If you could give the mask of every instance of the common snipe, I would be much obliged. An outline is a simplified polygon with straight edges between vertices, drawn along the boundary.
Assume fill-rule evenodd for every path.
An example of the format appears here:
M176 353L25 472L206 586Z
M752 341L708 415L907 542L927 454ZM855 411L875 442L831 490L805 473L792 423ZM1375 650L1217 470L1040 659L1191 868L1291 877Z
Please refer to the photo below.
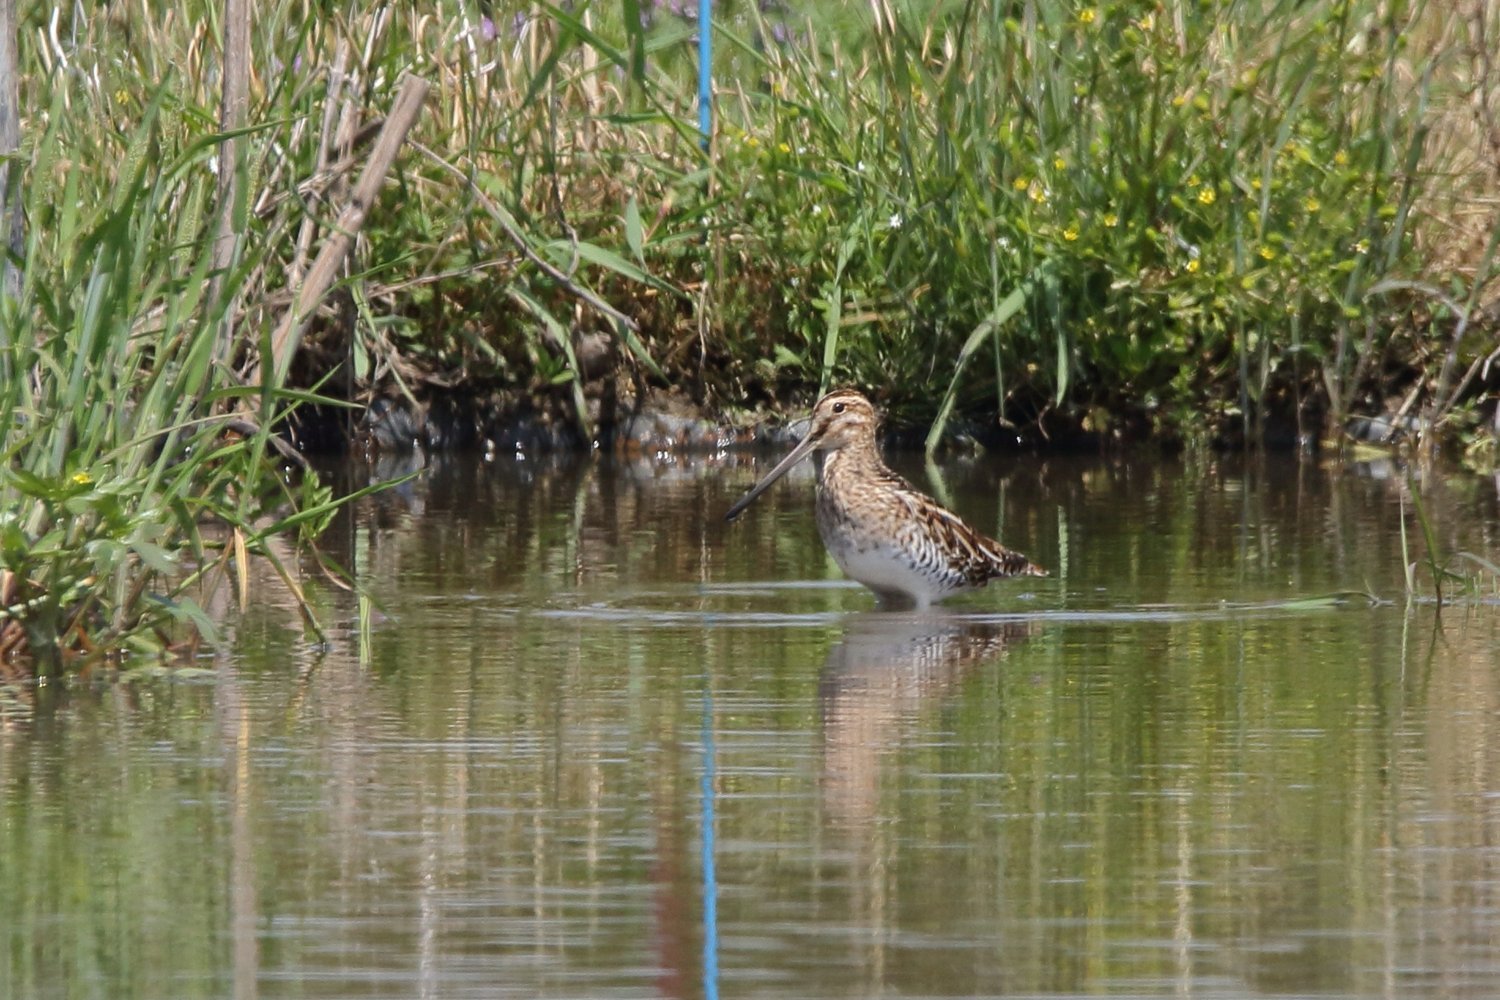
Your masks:
M991 579L1019 576L1046 576L1046 571L1021 554L980 533L892 472L881 458L877 442L878 416L872 404L859 392L841 388L824 396L814 405L809 433L790 453L727 512L726 520L732 521L775 481L814 451L822 452L818 473L816 519L822 541L846 575L874 591L886 606L926 608L934 601L987 584Z

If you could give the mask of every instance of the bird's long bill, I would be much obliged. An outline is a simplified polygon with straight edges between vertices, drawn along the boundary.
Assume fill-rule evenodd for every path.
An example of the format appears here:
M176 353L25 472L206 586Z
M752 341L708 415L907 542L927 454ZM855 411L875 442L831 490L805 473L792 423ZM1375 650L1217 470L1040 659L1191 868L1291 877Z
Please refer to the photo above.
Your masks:
M725 521L732 521L777 480L806 457L816 446L818 442L810 432L789 454L727 511Z

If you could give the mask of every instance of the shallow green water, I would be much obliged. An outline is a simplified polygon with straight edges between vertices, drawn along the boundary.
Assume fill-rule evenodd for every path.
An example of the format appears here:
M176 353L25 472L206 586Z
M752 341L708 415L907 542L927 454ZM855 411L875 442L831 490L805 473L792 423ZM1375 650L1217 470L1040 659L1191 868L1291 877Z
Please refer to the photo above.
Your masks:
M259 603L232 627L234 648L200 676L21 694L33 711L0 715L0 997L847 997L890 996L1495 997L1500 987L1500 606L1420 607L1309 600L1354 588L1396 598L1402 586L1399 487L1380 470L1229 459L1202 465L984 461L943 470L950 503L1054 571L1054 577L982 591L928 615L874 614L870 595L839 580L816 539L808 477L778 487L732 527L720 518L757 469L705 461L541 469L533 463L448 460L421 482L363 507L329 534L328 553L366 578L385 608L361 662L351 599L315 585L333 641L309 645L269 574L252 586ZM1446 548L1500 553L1500 505L1493 480L1457 479L1430 488L1428 505ZM920 464L901 469L930 488Z

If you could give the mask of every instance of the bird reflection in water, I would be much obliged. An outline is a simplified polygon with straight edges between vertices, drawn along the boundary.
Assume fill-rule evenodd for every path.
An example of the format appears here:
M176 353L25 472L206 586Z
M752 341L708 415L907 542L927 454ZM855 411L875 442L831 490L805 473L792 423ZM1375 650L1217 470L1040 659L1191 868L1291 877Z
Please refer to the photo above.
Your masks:
M925 705L948 694L978 665L1004 655L1039 631L1039 622L1025 618L996 620L950 612L928 611L907 613L868 612L849 619L841 640L826 657L820 687L820 708L823 736L823 803L830 821L852 829L866 826L878 817L882 757L902 743L914 729L916 715Z
M892 928L897 925L899 824L883 821L894 817L894 805L881 809L884 759L901 745L921 739L921 710L956 693L963 681L983 665L1001 657L1041 630L1038 620L978 618L953 612L927 611L909 613L865 613L848 619L842 639L829 653L823 668L819 696L823 738L821 797L826 821L846 838L850 919L862 931L855 937L856 993L871 996L889 993L888 977L901 962L894 956Z

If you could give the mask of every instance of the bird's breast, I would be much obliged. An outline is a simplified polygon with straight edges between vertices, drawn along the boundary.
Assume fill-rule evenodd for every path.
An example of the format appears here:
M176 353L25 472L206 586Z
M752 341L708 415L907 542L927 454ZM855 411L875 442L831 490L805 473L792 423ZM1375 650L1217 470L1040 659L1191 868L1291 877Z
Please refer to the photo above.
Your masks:
M846 575L878 592L903 593L924 604L966 586L963 577L912 516L909 508L895 491L876 484L865 483L856 491L830 489L826 483L820 484L816 507L818 529L826 548Z

